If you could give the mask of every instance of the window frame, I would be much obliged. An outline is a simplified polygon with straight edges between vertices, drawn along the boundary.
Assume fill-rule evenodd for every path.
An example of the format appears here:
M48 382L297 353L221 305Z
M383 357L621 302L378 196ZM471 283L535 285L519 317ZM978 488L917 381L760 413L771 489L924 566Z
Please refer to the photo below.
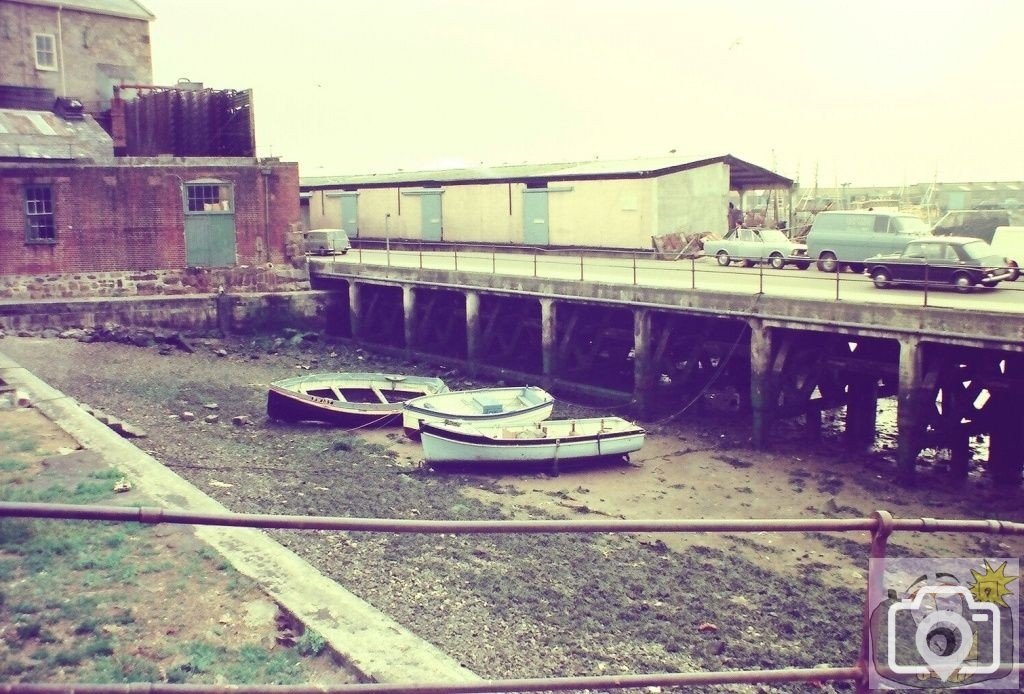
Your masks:
M52 245L57 243L57 233L54 186L46 183L26 183L23 187L23 195L25 219L25 243L32 245ZM45 195L31 196L32 191L45 191ZM39 234L42 228L45 234Z
M53 71L58 71L58 59L56 38L54 34L37 32L33 34L33 52L36 70ZM41 53L48 53L52 58L52 63L47 64L40 62L40 57ZM47 39L49 43L49 51L41 51L39 43L40 39Z
M214 180L198 180L183 182L183 206L185 215L234 214L235 209L234 192L234 184L228 181ZM206 209L206 204L215 204L221 206L221 209ZM197 205L202 205L202 209L195 209ZM227 209L222 209L225 202L227 203ZM216 197L211 195L212 191L216 191Z

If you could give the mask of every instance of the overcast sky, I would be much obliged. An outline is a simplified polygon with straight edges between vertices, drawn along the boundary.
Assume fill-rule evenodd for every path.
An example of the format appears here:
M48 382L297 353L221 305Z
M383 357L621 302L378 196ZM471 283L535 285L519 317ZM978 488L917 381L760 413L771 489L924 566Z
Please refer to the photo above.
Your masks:
M669 154L708 156L728 153L799 179L804 188L818 184L891 185L928 181L1024 180L1024 0L340 0L140 0L157 16L151 27L155 82L168 85L185 76L213 88L254 89L258 155L299 162L302 177L470 166L629 158Z

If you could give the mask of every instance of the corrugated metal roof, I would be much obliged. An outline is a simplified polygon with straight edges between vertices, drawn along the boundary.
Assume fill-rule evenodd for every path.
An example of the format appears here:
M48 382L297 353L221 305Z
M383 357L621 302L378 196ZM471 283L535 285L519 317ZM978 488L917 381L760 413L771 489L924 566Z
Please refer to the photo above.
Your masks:
M106 161L113 158L113 143L111 138L93 118L87 115L83 120L66 121L52 112L14 109L0 109L0 158L34 160L45 159Z
M13 0L23 4L52 7L107 15L152 21L156 17L146 8L134 0Z
M729 155L721 155L713 157L699 158L678 156L562 163L506 165L489 167L318 177L300 177L301 189L373 187L384 187L441 183L491 183L533 180L564 181L606 178L632 178L651 177L717 163L724 163L730 166L733 187L753 188L792 185L792 180Z

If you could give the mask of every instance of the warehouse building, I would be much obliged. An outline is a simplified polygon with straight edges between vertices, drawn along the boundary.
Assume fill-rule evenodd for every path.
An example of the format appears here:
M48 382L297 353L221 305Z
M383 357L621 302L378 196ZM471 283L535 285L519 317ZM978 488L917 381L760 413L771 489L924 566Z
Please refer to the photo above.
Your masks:
M675 156L632 160L511 166L299 179L306 228L344 228L353 239L504 244L561 247L650 248L652 236L676 232L689 233L708 231L720 234L726 232L729 201L741 204L744 191L783 190L787 200L794 181L730 155L693 159Z

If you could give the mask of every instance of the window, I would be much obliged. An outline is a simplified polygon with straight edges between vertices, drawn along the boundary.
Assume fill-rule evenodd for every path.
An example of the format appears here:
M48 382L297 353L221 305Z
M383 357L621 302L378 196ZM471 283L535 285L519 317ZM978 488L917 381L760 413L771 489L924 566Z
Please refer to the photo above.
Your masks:
M229 212L233 211L231 188L230 184L212 182L210 183L194 183L186 184L187 212L193 213L210 212Z
M56 243L56 231L52 187L48 185L30 185L25 188L26 234L26 242L31 243Z
M56 43L53 34L34 34L34 47L36 68L42 70L56 70L57 66Z

